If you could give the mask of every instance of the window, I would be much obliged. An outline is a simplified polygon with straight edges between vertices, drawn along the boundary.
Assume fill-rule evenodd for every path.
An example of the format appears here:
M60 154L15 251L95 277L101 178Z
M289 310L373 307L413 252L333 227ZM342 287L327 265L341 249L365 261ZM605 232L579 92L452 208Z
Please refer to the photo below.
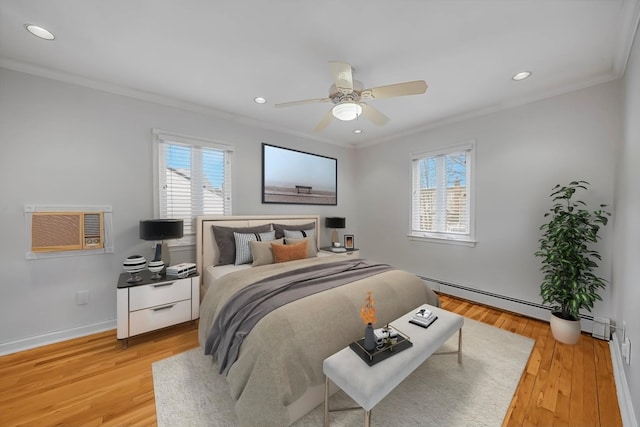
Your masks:
M466 144L435 151L415 154L412 158L412 174L413 178L412 199L412 227L410 236L415 238L434 239L456 242L474 243L473 198L472 173L475 143Z
M231 159L233 147L227 144L191 137L187 137L154 129L154 154L155 158L154 179L156 187L156 217L161 218L184 219L184 227L185 243L191 243L195 234L195 216L208 214L231 215Z

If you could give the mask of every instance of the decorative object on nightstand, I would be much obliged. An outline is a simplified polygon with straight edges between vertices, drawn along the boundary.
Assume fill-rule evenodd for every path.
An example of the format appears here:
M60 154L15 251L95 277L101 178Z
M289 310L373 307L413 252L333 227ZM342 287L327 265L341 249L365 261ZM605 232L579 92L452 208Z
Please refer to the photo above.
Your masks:
M123 267L126 272L130 274L130 276L126 283L139 283L142 279L138 273L145 269L147 262L145 258L139 255L133 255L126 258L123 262Z
M376 342L372 325L377 321L376 316L376 311L374 305L374 301L372 295L372 291L368 291L367 296L365 299L365 304L361 307L360 316L363 321L366 325L365 329L364 342L364 348L369 351L374 350L376 346Z
M350 235L345 234L344 237L344 245L346 249L354 249L355 245L354 244L354 235Z
M155 253L153 261L162 260L164 265L171 265L170 260L168 247L166 241L168 239L177 239L183 237L183 220L179 219L153 219L149 220L141 220L139 223L139 235L140 239L150 241L159 241L162 243L156 245Z
M340 245L337 229L344 229L346 225L346 221L344 217L325 217L325 228L333 229L331 237L332 246L337 242L339 247Z
M158 280L162 278L161 274L160 273L164 268L164 263L161 259L159 260L148 261L148 268L151 273L152 271L152 275L150 276L151 280Z

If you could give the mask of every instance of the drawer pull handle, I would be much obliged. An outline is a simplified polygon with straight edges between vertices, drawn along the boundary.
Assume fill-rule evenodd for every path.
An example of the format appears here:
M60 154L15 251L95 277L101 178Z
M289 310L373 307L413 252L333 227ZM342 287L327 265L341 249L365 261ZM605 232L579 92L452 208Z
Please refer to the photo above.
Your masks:
M160 311L172 308L176 304L171 304L169 305L164 306L160 307L158 307L151 309L155 312Z
M152 284L151 286L155 288L163 287L168 286L170 286L174 284L176 282L167 282L169 283Z

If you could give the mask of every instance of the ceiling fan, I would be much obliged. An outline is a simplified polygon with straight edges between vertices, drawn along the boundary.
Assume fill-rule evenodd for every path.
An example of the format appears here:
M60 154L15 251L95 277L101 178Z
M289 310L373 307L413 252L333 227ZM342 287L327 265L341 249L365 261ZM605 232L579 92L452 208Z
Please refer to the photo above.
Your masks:
M426 92L427 84L422 80L394 84L364 89L362 83L353 79L353 70L350 64L331 60L329 67L335 83L330 86L328 97L281 103L274 106L278 108L316 103L332 102L334 105L325 115L315 128L315 132L320 132L326 128L334 117L340 120L347 121L353 120L361 115L377 125L385 125L390 119L364 101L401 96L422 94Z

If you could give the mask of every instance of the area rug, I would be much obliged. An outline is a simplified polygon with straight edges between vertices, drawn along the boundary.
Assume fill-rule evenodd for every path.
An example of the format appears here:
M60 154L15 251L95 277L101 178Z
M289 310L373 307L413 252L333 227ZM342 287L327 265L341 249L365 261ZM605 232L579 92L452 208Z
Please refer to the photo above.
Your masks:
M463 363L459 366L456 355L433 355L372 410L372 426L402 426L500 426L507 411L534 344L533 340L466 318L463 329ZM202 349L198 348L157 362L152 365L158 427L217 427L238 425L228 387L223 376L218 375L211 358L203 355ZM363 411L331 412L331 426L350 426L363 425ZM294 424L295 427L320 426L323 422L323 405L321 404ZM331 397L331 407L354 406L353 402L341 391ZM457 333L443 345L442 351L454 351L457 347Z

